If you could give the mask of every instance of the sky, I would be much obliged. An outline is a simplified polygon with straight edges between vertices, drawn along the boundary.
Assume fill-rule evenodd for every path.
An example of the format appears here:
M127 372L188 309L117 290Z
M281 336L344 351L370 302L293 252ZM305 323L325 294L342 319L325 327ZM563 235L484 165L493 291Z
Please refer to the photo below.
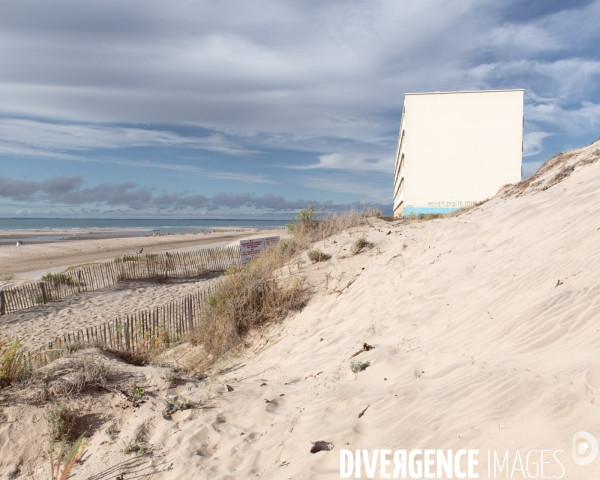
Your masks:
M394 157L405 92L525 88L524 177L532 174L542 162L559 152L586 145L600 137L600 0L419 0L190 1L120 0L30 0L0 3L0 217L209 218L284 218L310 203L340 208L371 203L389 214L392 208Z

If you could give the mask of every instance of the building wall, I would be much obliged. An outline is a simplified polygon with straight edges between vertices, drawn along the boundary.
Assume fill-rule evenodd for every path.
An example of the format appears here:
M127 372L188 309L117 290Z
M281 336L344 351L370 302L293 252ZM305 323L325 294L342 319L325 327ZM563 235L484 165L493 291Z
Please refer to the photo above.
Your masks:
M449 93L406 94L397 152L394 191L394 211L396 216L424 213L446 213L490 198L505 184L518 182L521 178L523 107L523 90L504 91L458 92Z

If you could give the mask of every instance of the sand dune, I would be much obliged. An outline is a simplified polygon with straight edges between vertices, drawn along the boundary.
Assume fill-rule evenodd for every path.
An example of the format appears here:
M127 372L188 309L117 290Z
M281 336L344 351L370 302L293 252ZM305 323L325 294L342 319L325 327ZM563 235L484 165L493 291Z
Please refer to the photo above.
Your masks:
M380 220L321 242L318 246L333 258L321 264L302 266L314 293L306 309L254 336L250 347L227 364L231 371L202 380L190 380L171 390L204 407L176 413L170 421L159 416L157 404L166 390L155 390L157 396L135 412L117 412L125 433L118 441L110 441L100 426L92 438L89 456L74 478L99 478L113 466L129 460L120 451L120 443L138 425L145 424L148 440L155 450L154 461L143 459L140 473L152 478L269 479L340 479L340 449L479 449L479 478L487 478L487 450L509 451L511 467L517 449L523 457L530 451L555 450L568 479L597 479L600 475L600 458L585 467L573 464L570 439L580 429L600 437L600 219L600 142L556 161L533 180L505 190L487 203L456 217L423 222L391 224ZM371 362L366 370L355 375L350 369L351 357L366 341L375 348L352 359ZM353 257L349 249L356 236L364 235L376 246ZM334 444L333 450L311 454L311 442L323 440ZM43 460L28 458L34 478L43 478ZM550 457L544 476L561 476L561 466ZM3 468L15 468L4 458L16 452L17 445L1 447ZM13 407L5 409L8 420L19 418ZM512 478L525 478L519 470Z

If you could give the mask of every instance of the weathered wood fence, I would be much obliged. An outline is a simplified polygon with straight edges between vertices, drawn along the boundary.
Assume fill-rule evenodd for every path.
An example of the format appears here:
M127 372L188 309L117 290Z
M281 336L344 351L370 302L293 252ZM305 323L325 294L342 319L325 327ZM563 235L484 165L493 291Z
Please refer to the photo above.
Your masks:
M47 280L27 283L11 288L0 290L0 316L26 309L77 293L95 291L110 287L124 280L135 280L161 277L168 278L187 278L214 271L223 271L234 265L241 265L240 247L237 245L228 247L204 249L194 251L135 255L128 255L116 258L110 262L84 267L53 275Z
M210 287L182 297L165 305L119 317L96 326L82 328L77 331L53 338L47 345L33 352L28 352L26 359L32 366L47 364L61 354L64 349L70 347L98 346L112 350L130 353L135 353L159 346L168 346L172 343L181 339L201 322L202 314L205 310L212 290Z

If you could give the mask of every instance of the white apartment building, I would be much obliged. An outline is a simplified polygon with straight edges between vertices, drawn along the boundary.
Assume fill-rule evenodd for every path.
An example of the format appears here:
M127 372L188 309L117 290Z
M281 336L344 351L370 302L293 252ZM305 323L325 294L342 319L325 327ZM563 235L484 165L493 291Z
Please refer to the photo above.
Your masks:
M404 105L396 154L394 192L394 214L396 218L429 213L447 213L492 197L504 184L520 182L522 173L523 129L524 122L523 111L524 90L499 90L493 91L410 93L405 95Z

